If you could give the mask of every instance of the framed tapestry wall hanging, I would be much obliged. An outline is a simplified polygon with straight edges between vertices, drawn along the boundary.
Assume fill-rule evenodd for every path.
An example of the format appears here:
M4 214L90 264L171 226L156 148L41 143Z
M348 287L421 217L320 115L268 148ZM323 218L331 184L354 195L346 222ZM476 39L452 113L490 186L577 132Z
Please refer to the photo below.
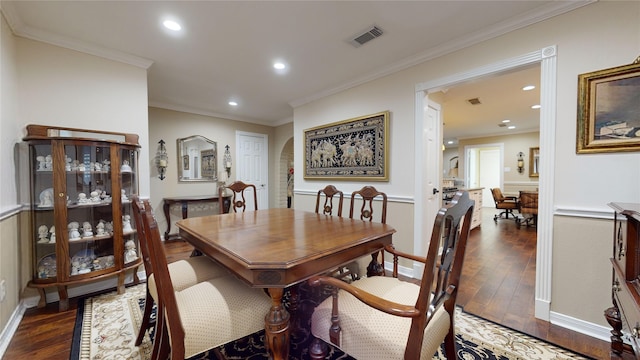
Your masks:
M388 146L389 110L379 113L332 123L304 130L305 164L304 179L317 179L388 181Z

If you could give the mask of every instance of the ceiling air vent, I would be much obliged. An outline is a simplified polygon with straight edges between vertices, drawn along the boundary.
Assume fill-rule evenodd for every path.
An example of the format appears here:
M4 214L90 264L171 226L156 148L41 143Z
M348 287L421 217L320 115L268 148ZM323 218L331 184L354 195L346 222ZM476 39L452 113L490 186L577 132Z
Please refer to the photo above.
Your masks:
M477 105L481 104L481 103L479 99L480 98L474 98L466 100L472 105Z
M364 32L354 36L349 42L356 48L382 35L383 33L382 29L376 26L372 26L372 27Z

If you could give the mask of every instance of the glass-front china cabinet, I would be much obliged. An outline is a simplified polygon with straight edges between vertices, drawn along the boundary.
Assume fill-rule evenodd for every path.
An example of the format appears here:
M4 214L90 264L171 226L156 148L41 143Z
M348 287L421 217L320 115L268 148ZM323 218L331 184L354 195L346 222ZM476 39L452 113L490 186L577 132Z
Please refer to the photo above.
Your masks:
M124 293L125 274L131 271L137 282L135 269L142 264L136 230L132 215L131 196L138 194L138 157L140 148L137 135L131 134L37 125L27 125L27 134L23 140L28 144L29 152L31 239L33 246L33 277L28 286L39 289L41 297L39 307L46 304L45 289L51 287L56 288L60 297L59 308L62 312L68 308L67 287L116 276L118 293Z

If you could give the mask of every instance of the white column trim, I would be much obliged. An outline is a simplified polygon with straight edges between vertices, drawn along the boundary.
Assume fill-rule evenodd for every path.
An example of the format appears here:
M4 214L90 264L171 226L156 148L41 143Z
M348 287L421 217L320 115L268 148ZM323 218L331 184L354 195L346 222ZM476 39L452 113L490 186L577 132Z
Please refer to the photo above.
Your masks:
M551 290L552 286L552 266L553 226L554 216L553 212L554 196L555 142L556 106L557 72L557 56L556 46L550 46L540 50L541 63L540 110L540 164L538 225L537 238L535 316L546 321L550 319Z

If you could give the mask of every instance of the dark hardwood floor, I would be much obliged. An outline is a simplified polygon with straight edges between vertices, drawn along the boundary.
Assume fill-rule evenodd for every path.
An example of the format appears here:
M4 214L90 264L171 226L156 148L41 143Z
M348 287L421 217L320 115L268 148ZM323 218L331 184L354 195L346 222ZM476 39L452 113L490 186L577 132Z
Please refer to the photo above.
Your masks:
M534 318L534 308L536 249L536 229L531 227L517 228L513 220L499 220L496 225L493 220L494 208L484 208L482 227L473 230L468 246L458 302L468 312L585 355L598 359L609 358L609 343L565 329ZM69 359L73 328L76 316L77 299L71 299L68 311L59 313L57 303L49 304L43 309L28 309L5 353L4 359ZM165 243L165 249L170 262L188 257L191 250L190 246L180 241Z

